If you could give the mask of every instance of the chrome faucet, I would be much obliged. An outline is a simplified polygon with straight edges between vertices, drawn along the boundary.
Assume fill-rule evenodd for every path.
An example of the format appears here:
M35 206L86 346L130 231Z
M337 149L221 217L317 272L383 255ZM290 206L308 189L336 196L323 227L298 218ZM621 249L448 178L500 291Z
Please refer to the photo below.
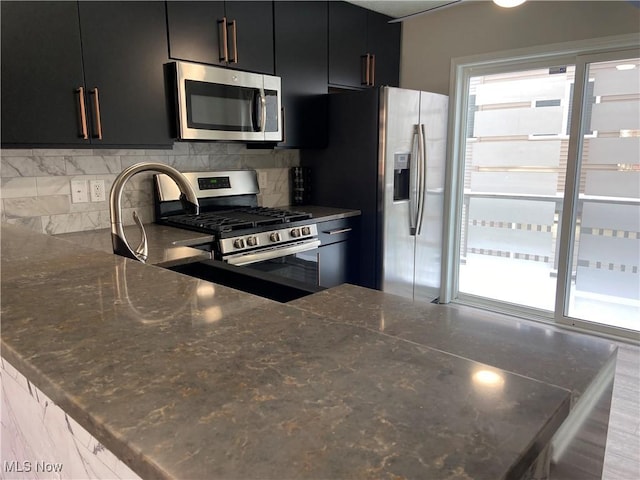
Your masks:
M126 239L122 222L121 199L124 186L133 175L143 171L156 171L167 175L174 180L181 192L180 199L189 213L199 213L199 204L196 193L190 183L178 170L165 164L148 162L143 162L132 165L121 172L116 178L110 192L110 211L112 244L114 253L145 263L148 257L148 244L145 230L140 219L134 210L133 215L134 222L138 225L141 233L141 242L135 250L130 247Z

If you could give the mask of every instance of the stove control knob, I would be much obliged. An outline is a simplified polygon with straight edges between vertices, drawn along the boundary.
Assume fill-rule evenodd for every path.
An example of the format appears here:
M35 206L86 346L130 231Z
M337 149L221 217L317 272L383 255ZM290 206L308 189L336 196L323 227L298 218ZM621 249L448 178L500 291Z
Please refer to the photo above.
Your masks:
M277 242L281 241L281 237L279 232L272 232L269 237L271 242Z
M291 237L296 238L300 237L301 234L300 229L296 228L293 228L290 233Z
M258 243L257 237L253 236L251 236L246 239L246 244L251 247L256 246Z
M311 233L311 231L310 227L306 226L308 227L302 227L302 235L310 235Z
M235 239L233 243L234 248L239 249L243 248L245 247L245 243L243 239L239 238L241 239Z

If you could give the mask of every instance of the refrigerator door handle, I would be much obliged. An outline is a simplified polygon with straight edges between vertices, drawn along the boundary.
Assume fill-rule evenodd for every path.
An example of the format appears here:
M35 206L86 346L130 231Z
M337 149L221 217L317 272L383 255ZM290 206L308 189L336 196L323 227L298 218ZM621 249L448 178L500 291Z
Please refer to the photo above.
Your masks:
M421 150L420 146L421 142L419 125L414 125L414 130L412 138L411 151L411 156L409 170L410 179L409 210L410 235L415 236L417 232L419 214L420 174L421 169L420 164Z
M418 206L417 229L417 235L420 235L422 227L426 200L426 178L427 166L426 143L425 127L424 124L419 124L419 172L418 176L419 180L418 187Z

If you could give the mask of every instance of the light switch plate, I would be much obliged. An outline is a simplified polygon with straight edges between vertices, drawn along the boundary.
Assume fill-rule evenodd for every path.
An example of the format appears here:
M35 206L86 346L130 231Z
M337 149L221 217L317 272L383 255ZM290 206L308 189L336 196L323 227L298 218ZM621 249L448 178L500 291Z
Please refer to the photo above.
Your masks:
M88 197L87 184L86 180L72 180L71 185L72 203L85 203L89 201Z

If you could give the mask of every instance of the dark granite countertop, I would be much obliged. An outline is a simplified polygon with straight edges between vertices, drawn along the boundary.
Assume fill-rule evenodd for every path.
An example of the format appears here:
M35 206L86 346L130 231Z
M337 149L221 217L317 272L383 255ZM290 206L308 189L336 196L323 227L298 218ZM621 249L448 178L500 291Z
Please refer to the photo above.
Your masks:
M282 207L283 208L297 211L301 211L312 214L313 218L319 221L330 221L345 218L355 217L361 214L360 210L356 210L310 205L290 205Z
M442 305L418 302L412 303L401 297L346 284L288 303L293 306L331 318L339 322L361 327L442 351L469 358L570 390L575 401L584 393L604 364L610 359L616 348L611 342L589 335L564 331L551 325L547 326L461 305Z
M518 477L537 455L569 413L570 390L431 347L416 337L409 340L363 324L312 311L310 305L285 305L13 226L2 225L2 356L143 478L505 478Z

